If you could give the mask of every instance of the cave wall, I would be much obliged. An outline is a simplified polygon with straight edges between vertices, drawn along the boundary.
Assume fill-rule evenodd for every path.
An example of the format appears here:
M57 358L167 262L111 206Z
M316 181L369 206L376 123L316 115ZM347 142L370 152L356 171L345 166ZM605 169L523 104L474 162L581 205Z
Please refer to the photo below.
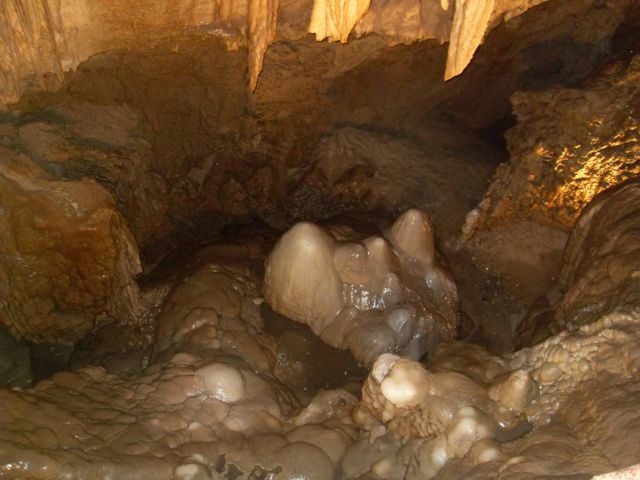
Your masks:
M206 30L217 23L198 23L214 14L233 19L233 11L202 2L180 11L178 2L145 18L140 9L100 10L97 5L70 11L88 14L73 35L102 35L101 30L84 28L96 8L97 21L117 39L85 61L80 53L70 65L80 62L75 70L59 76L49 90L28 67L36 89L0 115L0 141L10 155L23 154L52 180L72 183L88 177L108 191L142 253L143 267L148 271L169 250L209 239L230 226L260 221L281 230L300 218L317 219L337 213L381 209L392 215L411 205L424 208L433 216L438 231L450 238L456 236L465 212L478 202L493 164L504 159L500 150L484 144L477 131L493 124L508 112L510 93L520 89L578 83L612 54L610 39L627 19L635 3L629 0L564 2L556 0L532 7L517 17L506 14L491 23L492 28L468 69L448 82L441 81L452 49L436 40L409 43L411 36L391 38L391 33L367 34L356 25L348 43L319 42L307 33L311 2L282 2L278 18L279 33L265 52L260 81L250 94L253 46L239 41L230 51L231 35L223 38ZM48 57L30 52L12 63L18 49L48 43L43 33L56 23L45 21L58 4L4 3L2 14L13 16L4 34L19 35L27 26L34 38L4 42L7 68ZM425 175L420 181L392 193L383 184L393 180L393 163L399 161ZM373 3L362 19L383 18L387 8L397 8L398 18L417 20L402 2ZM446 189L445 182L464 168L466 180ZM361 186L373 177L378 190L363 193ZM423 3L433 11L451 12L450 8ZM183 26L195 23L203 28L195 32ZM135 275L134 261L123 278ZM82 289L91 299L104 295ZM431 182L440 186L427 189L419 185ZM415 15L424 7L411 4ZM148 40L162 31L162 38ZM3 88L14 84L2 80Z
M640 57L636 55L629 59L616 62L603 68L598 76L579 87L569 88L557 86L539 92L525 91L514 94L511 100L518 122L506 135L510 153L510 162L500 167L480 206L477 219L471 224L475 227L487 228L500 223L512 223L527 219L567 231L571 228L586 205L600 192L640 175L640 138L637 131L640 114Z
M500 153L483 147L473 137L474 131L491 125L508 113L510 92L533 86L540 88L557 82L576 84L611 54L608 41L622 22L630 3L618 1L597 9L592 0L573 2L550 1L495 27L477 52L474 62L463 74L445 83L441 79L449 50L434 40L390 47L388 38L372 34L343 45L315 41L307 35L295 41L279 39L267 50L260 82L252 95L246 91L248 66L246 48L231 53L217 36L168 35L150 47L129 47L95 55L66 77L60 89L50 94L25 95L8 122L24 124L36 121L52 135L64 137L54 143L66 146L64 168L60 159L45 168L67 178L92 177L107 187L114 195L143 251L151 251L178 232L188 239L215 233L224 224L243 222L256 217L278 228L310 212L300 208L297 193L316 172L318 141L336 128L347 126L399 136L432 158L446 158L440 152L450 149L459 157L501 161ZM315 195L334 211L341 211L358 202L357 196L335 202L326 191ZM302 7L291 10L284 2L280 21L304 24ZM32 151L31 127L24 126L16 148ZM407 204L389 202L394 214ZM90 137L102 138L104 142L86 142ZM126 125L125 131L104 125Z
M0 322L19 338L23 336L35 341L70 343L78 340L94 329L100 319L116 318L125 325L138 322L142 310L139 291L135 278L140 270L137 246L109 193L93 180L85 179L74 182L66 182L49 176L27 158L0 147L1 162L0 167L0 252L0 288L2 295L0 302Z

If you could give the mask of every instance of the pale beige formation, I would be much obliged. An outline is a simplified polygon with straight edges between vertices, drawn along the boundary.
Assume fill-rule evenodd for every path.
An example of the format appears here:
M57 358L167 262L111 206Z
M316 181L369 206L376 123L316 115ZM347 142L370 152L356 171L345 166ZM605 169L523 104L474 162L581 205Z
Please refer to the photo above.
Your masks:
M523 13L528 9L544 3L549 0L455 0L454 15L449 39L450 45L448 52L444 79L448 80L462 73L471 61L475 52L483 42L488 32L502 20L507 21ZM448 0L442 4L442 8L447 10Z
M160 314L155 359L140 375L113 375L98 367L86 366L74 372L61 372L30 389L0 391L0 472L5 478L127 477L134 478L253 478L272 474L303 479L372 478L389 480L437 478L526 479L555 475L586 477L629 467L640 458L640 418L636 412L640 398L638 332L638 236L633 234L638 224L640 183L634 182L597 197L578 222L569 243L565 273L568 290L556 308L568 315L565 332L513 355L498 357L480 346L461 342L441 342L425 364L389 353L378 356L363 387L361 402L343 390L322 390L302 401L273 376L274 340L265 333L260 311L259 282L253 271L261 250L249 242L238 246L215 246L197 254L178 281L173 280ZM388 233L391 242L381 238L366 239L362 244L340 243L314 225L301 225L312 241L321 232L335 256L330 258L341 282L376 278L392 258L404 267L420 270L431 261L429 237L417 241L404 227L424 236L429 230L428 218L420 211L409 211ZM354 236L352 229L334 228L332 234L344 240ZM576 297L593 303L574 309L573 288L584 291ZM328 245L301 243L312 254ZM369 254L385 259L387 263L369 263ZM599 311L596 320L581 316L588 311ZM395 326L397 312L385 319ZM607 231L615 235L602 243ZM397 255L391 245L405 253Z
M0 20L6 27L1 30L0 59L0 104L16 102L24 92L57 89L66 74L92 55L114 49L138 49L151 46L162 38L205 35L221 38L231 50L247 46L249 70L248 87L251 92L255 89L267 48L279 35L297 39L307 31L315 34L317 39L346 42L353 30L359 36L372 32L387 37L390 43L409 43L432 38L450 42L445 78L456 76L464 70L489 29L502 19L519 15L542 1L504 0L498 2L486 0L458 0L452 3L436 0L399 0L392 2L377 0L325 0L281 2L277 0L208 0L193 2L186 0L143 1L119 0L115 2L46 0L42 2L23 2L12 0L0 5ZM297 18L293 24L286 23L278 33L278 17Z
M282 236L267 259L265 275L265 298L274 310L297 321L308 324L316 335L332 346L350 350L359 361L369 366L380 353L400 353L418 358L440 340L455 338L458 321L458 297L455 284L449 273L436 260L433 226L428 216L420 210L411 209L399 217L386 234L386 238L373 236L361 240L351 237L339 243L328 231L309 223L299 223Z
M210 350L218 354L235 355L241 358L257 371L272 371L275 363L275 345L272 338L263 334L263 321L259 311L259 303L260 295L257 290L257 283L249 266L220 263L207 263L191 273L185 281L177 284L165 300L162 311L158 317L158 330L156 346L156 358L166 358L177 352L186 352L203 355Z
M321 41L327 38L332 41L339 41L343 43L347 42L351 31L371 5L371 0L315 0L313 6L309 27L309 32L315 34L317 40Z
M500 358L478 347L457 343L441 344L425 366L413 360L386 354L376 360L363 388L363 398L355 417L370 433L370 439L378 445L368 460L345 459L358 452L356 444L344 458L350 466L386 479L409 478L494 478L498 473L505 478L528 478L528 474L545 475L555 471L559 475L599 473L636 464L640 456L637 405L640 398L640 340L638 336L640 241L637 231L640 220L640 182L629 182L596 197L583 213L571 235L566 252L563 274L566 293L554 308L565 330L537 345Z
M167 0L159 3L155 1L132 2L125 0L104 3L87 0L47 0L43 2L26 2L12 1L3 3L0 9L0 18L7 28L3 29L0 56L3 60L0 72L0 90L3 103L15 102L24 92L53 89L58 87L65 73L74 69L91 55L112 49L125 48L133 49L151 45L157 39L174 35L197 34L215 35L229 43L230 48L238 48L238 43L245 43L240 30L246 26L249 2L245 0L196 2ZM258 7L257 2L251 2L251 6Z
M249 91L255 90L259 75L262 69L264 56L269 44L274 40L276 33L278 12L280 0L249 0L249 5L247 15L248 47L249 81Z
M396 220L389 231L388 236L391 243L396 250L400 255L413 260L425 267L429 267L434 264L435 258L435 235L434 228L430 219L427 214L416 209L408 210L408 211Z
M359 37L371 33L377 33L384 36L391 45L406 44L422 40L434 39L440 42L445 42L449 37L453 12L453 8L449 5L445 5L437 1L425 1L415 0L390 2L379 0L373 0L370 7L355 26L354 31L355 35Z
M451 45L449 49L445 74L445 81L460 74L469 63L475 51L481 43L487 31L492 14L494 10L495 0L456 0L454 17L450 37Z
M363 399L355 417L365 425L371 424L368 415L383 423L387 431L407 444L404 454L395 458L379 459L371 466L371 471L384 478L394 478L403 473L409 478L433 478L450 459L463 458L479 463L500 458L502 454L496 440L502 441L512 432L518 432L527 421L523 410L537 395L537 387L528 374L521 370L486 379L486 383L482 383L459 371L446 371L434 364L429 366L440 371L428 370L416 361L385 354L377 359L363 388ZM457 363L458 369L467 370L467 363ZM459 354L464 354L464 344L458 344ZM487 354L476 351L483 360L487 361Z
M264 334L256 300L257 279L251 272L247 249L222 248L201 253L209 260L175 284L160 315L155 362L140 374L128 378L107 373L103 368L90 366L71 372L59 373L29 390L0 391L0 475L4 478L164 478L186 479L236 476L242 478L273 473L289 478L322 479L333 478L335 466L357 435L349 414L357 399L342 390L322 391L303 408L295 396L271 375L273 339Z
M16 336L39 342L73 343L91 331L102 321L113 319L130 324L138 322L141 311L141 301L136 279L140 269L137 246L111 196L105 189L92 180L73 182L60 181L49 175L26 157L0 146L0 250L4 253L0 258L0 321Z
M555 227L567 231L572 227L583 209L599 192L640 175L640 138L638 132L638 109L640 94L640 56L628 62L617 62L606 67L595 78L576 88L554 87L543 91L517 92L510 99L519 123L506 133L511 161L499 167L475 217L469 219L467 229L473 230L528 220ZM592 29L584 34L598 35L605 33L606 29Z
M640 142L640 14L640 0L0 0L0 479L361 480L477 480L590 479L593 475L633 476L640 461ZM490 176L510 152L486 193Z

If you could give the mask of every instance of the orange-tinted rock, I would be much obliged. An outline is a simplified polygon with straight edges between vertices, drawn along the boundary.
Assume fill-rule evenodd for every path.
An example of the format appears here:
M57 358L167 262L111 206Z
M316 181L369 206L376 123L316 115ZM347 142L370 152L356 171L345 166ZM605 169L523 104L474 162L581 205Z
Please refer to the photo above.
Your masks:
M538 92L518 92L512 96L512 104L519 123L506 134L512 161L500 167L480 207L480 214L474 222L475 229L522 220L531 220L568 231L586 206L599 192L640 175L640 137L638 120L640 113L640 56L636 56L627 66L621 63L605 68L598 77L581 88L567 88L557 87Z
M137 247L110 194L91 179L74 182L53 180L27 158L0 147L0 320L15 336L24 336L34 341L59 342L73 342L90 332L99 319L111 317L123 322L135 322L140 310L139 292L134 278L140 271Z
M231 51L247 46L249 91L255 90L267 48L276 38L299 39L307 33L314 33L317 40L327 39L346 43L352 37L375 33L385 38L390 45L433 39L449 43L446 70L439 74L447 80L463 72L490 30L547 0L402 0L391 2L380 0L293 0L287 2L276 0L198 0L122 0L115 2L92 0L76 0L71 6L56 0L45 0L41 2L7 2L0 7L0 22L5 26L0 33L0 105L15 102L26 92L56 89L62 81L65 73L76 68L81 62L98 53L121 48L136 50L154 45L161 38L190 35L201 37L210 36L222 39ZM616 0L611 8L630 4L632 0Z

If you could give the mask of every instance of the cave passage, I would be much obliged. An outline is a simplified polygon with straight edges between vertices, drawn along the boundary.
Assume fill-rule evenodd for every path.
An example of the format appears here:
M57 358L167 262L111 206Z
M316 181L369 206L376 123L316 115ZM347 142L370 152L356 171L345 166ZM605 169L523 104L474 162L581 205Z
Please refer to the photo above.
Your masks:
M0 479L62 479L91 478L396 480L431 479L640 478L640 3L636 0L458 1L310 1L186 2L78 2L75 7L48 0L40 4L10 1L0 11L0 192Z

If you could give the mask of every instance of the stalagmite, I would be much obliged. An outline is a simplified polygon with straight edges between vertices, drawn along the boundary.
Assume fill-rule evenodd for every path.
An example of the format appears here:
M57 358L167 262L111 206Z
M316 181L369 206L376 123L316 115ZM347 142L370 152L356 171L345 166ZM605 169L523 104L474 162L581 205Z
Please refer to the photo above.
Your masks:
M430 220L426 214L416 209L411 209L398 218L394 224L389 234L389 238L396 249L411 259L426 265L431 265L434 260L435 251L433 226Z
M313 224L302 223L295 226L281 238L267 260L265 276L265 297L274 310L297 321L305 323L324 341L335 347L349 349L358 360L369 366L380 353L401 353L418 358L440 340L454 338L458 322L456 286L444 269L436 263L433 227L428 216L420 210L410 209L398 218L388 232L389 241L381 237L369 237L360 242L339 243L326 232Z
M334 240L319 227L308 223L302 223L295 226L282 237L269 258L265 274L265 296L276 311L309 324L314 332L319 335L322 331L338 314L342 306L342 283L333 265Z
M613 470L632 475L640 459L640 184L640 72L638 0L480 0L0 0L0 479L349 480L529 480L533 478L598 478ZM507 127L510 98L518 118L507 134L512 164L500 139ZM448 41L447 78L462 72L476 54L476 64L450 83L442 79ZM493 187L480 205L483 192L498 167ZM546 222L561 222L557 233Z
M640 350L638 346L638 277L636 273L640 239L638 234L640 182L628 182L597 197L583 213L568 243L564 273L566 294L555 306L563 321L565 330L543 342L502 358L460 342L442 344L435 350L426 364L388 354L378 357L363 388L363 398L355 418L373 433L378 421L399 440L397 453L387 468L397 468L409 478L432 478L463 458L467 467L472 464L481 477L482 463L493 462L505 478L518 478L540 462L541 452L549 457L539 471L548 473L553 468L574 472L606 471L607 465L628 466L640 457L636 410L640 395L637 374L640 369ZM593 450L577 459L570 453L572 448L583 449L585 444L594 445ZM369 462L369 470L374 472L387 455ZM449 470L445 478L469 477L472 473L453 473ZM617 429L624 424L624 441ZM604 452L611 457L603 460Z

